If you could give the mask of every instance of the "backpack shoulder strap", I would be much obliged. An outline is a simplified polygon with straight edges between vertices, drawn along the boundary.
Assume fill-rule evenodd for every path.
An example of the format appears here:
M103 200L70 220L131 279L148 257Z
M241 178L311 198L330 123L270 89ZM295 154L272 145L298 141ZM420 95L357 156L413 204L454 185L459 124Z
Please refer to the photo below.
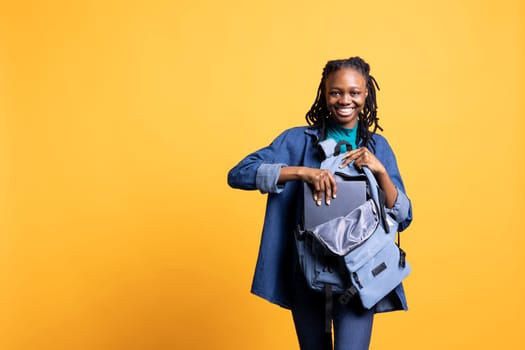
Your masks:
M352 145L348 142L344 140L340 140L340 141L336 143L335 140L330 138L331 139L326 139L320 142L319 141L319 146L325 158L328 158L332 156L336 156L340 154L341 152L341 146L345 145L347 150L352 150Z
M370 192L373 199L379 211L381 221L385 230L385 232L389 233L389 227L388 223L386 219L385 205L386 199L384 192L380 188L374 175L368 167L364 166L362 169L366 176L369 183Z
M318 144L324 156L324 158L328 158L334 155L335 149L337 144L334 139L329 138L322 141Z

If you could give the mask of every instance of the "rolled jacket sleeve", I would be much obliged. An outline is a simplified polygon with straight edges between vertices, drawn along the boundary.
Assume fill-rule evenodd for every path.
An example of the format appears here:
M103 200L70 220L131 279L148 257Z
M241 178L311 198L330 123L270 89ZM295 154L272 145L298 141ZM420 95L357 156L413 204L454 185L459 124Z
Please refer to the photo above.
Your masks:
M256 174L256 187L263 193L279 193L283 191L285 185L279 185L278 180L280 175L280 171L282 167L287 166L287 164L281 163L271 164L263 163L258 167Z
M275 194L283 191L286 186L278 184L281 168L290 165L303 165L304 151L306 149L306 142L310 136L305 135L305 128L293 128L285 131L274 140L269 146L262 148L248 155L229 171L228 176L228 183L231 187L246 190L259 190L263 193Z
M386 212L392 216L399 224L404 221L409 217L410 211L410 205L411 207L410 201L404 192L397 188L397 197L393 207L391 208L386 208Z

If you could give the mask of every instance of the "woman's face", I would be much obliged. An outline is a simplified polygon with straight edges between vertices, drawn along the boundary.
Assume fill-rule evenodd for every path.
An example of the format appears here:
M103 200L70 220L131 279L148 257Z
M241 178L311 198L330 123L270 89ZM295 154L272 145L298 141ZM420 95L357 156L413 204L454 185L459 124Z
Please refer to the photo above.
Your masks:
M330 73L326 79L325 87L326 103L332 119L337 122L340 126L347 128L353 128L356 124L359 114L363 109L368 92L366 88L366 82L363 75L358 71L351 68L344 68L337 71Z

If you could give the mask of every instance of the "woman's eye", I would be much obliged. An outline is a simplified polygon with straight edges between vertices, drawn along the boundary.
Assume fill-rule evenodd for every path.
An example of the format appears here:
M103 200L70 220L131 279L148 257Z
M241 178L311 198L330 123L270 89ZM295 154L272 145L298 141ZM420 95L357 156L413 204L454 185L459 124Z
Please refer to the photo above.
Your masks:
M329 94L332 96L339 96L340 94L340 92L334 91Z

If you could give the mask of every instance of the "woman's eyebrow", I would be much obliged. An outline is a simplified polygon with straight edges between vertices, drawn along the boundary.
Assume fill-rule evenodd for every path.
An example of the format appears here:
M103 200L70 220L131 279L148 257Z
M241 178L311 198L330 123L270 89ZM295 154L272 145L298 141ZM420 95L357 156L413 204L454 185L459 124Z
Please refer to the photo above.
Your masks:
M328 89L330 90L344 90L345 88L346 87L333 86ZM353 85L346 88L355 89L359 89L357 90L361 89L361 87L357 85Z

